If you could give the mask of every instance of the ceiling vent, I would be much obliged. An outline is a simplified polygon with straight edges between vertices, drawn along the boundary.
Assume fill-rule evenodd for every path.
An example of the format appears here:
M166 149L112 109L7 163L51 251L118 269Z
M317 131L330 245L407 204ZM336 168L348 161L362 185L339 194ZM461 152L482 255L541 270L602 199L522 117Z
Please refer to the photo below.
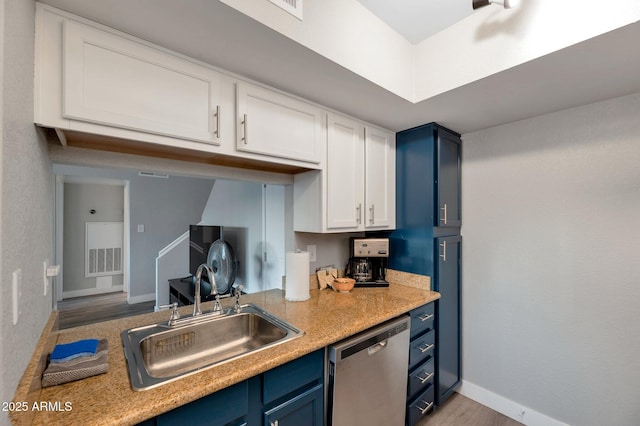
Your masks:
M303 20L303 0L268 0L272 3L289 13L297 18L301 21Z
M139 171L139 176L144 177L164 178L165 179L169 178L169 176L170 175L161 173L153 172Z

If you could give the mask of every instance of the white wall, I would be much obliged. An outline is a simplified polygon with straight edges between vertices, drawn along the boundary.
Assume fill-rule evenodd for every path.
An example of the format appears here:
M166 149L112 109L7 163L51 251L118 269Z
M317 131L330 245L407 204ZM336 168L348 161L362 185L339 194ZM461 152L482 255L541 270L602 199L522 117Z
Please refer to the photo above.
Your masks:
M304 21L299 20L268 1L250 2L243 0L220 0L226 4L308 48L388 90L406 99L413 100L413 46L405 39L383 22L356 0L329 0L304 2ZM289 75L290 80L296 78L295 72Z
M462 199L463 207L463 289L462 293L463 379L486 402L492 400L490 392L507 408L526 406L530 411L573 425L632 425L640 422L640 371L638 357L640 350L640 165L640 94L628 96L463 135ZM536 424L534 414L525 414L523 421Z
M238 282L244 284L246 292L254 292L262 290L262 257L263 225L262 221L263 215L263 197L262 190L263 184L257 183L223 180L218 178L215 182L203 211L201 225L214 225L243 228L247 228L246 256L245 260L240 259L241 263L240 268L242 272L239 276Z
M602 7L603 3L599 0L521 0L519 7L509 10L495 5L479 9L465 19L414 45L405 39L374 15L357 0L304 1L304 21L300 21L267 1L220 0L224 3L317 53L395 94L411 102L417 103L580 42L640 20L640 3L636 0L618 0L613 7Z
M640 19L640 3L636 0L620 0L612 7L603 8L600 0L522 0L517 8L506 10L499 6L481 8L465 19L428 38L415 46L415 103L492 75L634 22Z
M33 1L0 1L0 75L1 130L0 227L1 250L0 255L0 304L0 326L2 333L0 348L0 401L11 401L23 372L32 355L33 350L51 311L52 303L51 290L46 297L43 293L42 274L42 261L52 259L52 243L53 225L52 214L42 212L53 212L53 196L54 186L45 141L38 135L33 123L33 73L35 8ZM12 325L11 290L12 272L18 269L22 269L22 297L20 301L22 312L17 325ZM8 424L7 412L1 411L0 424Z

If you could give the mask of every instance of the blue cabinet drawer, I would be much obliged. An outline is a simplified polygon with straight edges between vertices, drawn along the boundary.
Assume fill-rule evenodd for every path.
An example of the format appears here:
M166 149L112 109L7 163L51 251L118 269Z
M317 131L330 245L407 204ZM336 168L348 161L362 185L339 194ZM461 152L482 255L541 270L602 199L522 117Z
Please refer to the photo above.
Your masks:
M432 330L410 342L409 357L409 369L411 369L427 358L434 356L435 340L435 330Z
M410 312L411 321L410 340L417 336L426 331L434 329L434 324L435 314L434 303L431 303L415 309Z
M411 426L415 425L420 419L433 409L434 405L434 385L432 382L426 390L419 395L415 400L408 405L407 410L407 424Z
M196 425L208 425L215 426L238 425L245 422L241 419L248 414L248 383L246 380L230 387L229 387L160 415L155 419L158 426L183 424Z
M414 371L409 374L408 381L408 388L407 399L411 399L428 385L434 382L435 369L433 356L417 367Z
M306 385L324 380L324 350L322 349L310 354L268 371L264 373L263 388L263 403L268 404Z

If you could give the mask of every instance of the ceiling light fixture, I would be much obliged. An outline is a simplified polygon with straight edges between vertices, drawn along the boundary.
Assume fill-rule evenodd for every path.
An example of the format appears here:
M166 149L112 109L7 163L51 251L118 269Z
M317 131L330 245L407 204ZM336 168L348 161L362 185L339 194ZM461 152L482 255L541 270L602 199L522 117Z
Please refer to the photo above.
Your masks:
M510 9L516 7L518 2L517 0L472 0L472 6L474 10L492 4L502 5L505 9Z

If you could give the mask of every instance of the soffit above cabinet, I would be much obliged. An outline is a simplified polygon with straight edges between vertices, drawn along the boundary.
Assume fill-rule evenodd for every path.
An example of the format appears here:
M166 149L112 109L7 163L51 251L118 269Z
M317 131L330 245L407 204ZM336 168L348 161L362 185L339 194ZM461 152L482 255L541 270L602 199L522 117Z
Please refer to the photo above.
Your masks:
M417 103L411 102L365 77L260 23L218 1L193 0L187 3L167 0L113 1L48 0L44 2L211 64L265 83L385 128L397 131L434 121L463 133L640 91L640 59L632 40L640 39L640 5L625 0L625 9L598 11L604 17L626 13L629 22L636 22L599 35L460 86L455 87ZM512 40L521 51L532 47L522 39L544 25L522 26L523 14L511 14L509 20L499 7L490 7L481 13L486 14L484 24L468 34L479 47L494 38ZM430 59L433 64L440 62L450 71L485 67L493 61L500 60L504 52L498 48L465 67L458 62L464 58L451 55L457 50L447 43L440 43L440 49L431 53ZM381 56L378 69L386 69L399 65ZM540 2L531 2L531 13L545 11ZM551 14L548 21L556 21L563 16ZM425 75L429 75L430 63L428 59L425 63ZM436 76L428 78L437 83L442 80Z

